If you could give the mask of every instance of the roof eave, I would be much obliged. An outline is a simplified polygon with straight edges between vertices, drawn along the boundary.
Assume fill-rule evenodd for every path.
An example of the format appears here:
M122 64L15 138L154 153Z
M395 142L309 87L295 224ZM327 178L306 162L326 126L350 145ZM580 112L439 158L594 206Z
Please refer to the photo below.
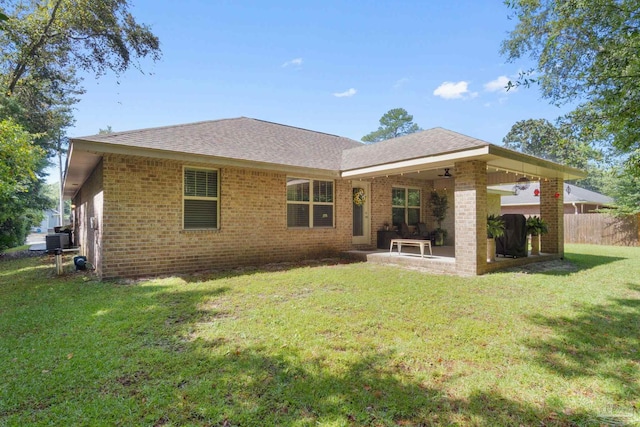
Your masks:
M66 172L64 183L64 198L73 198L105 154L117 154L168 160L175 160L203 164L210 164L215 167L226 166L264 170L277 170L287 174L336 179L340 177L339 171L326 169L280 164L198 154L153 149L114 144L109 144L79 139L71 139L69 155L67 162L67 172L71 170L76 172L72 175Z
M505 163L505 169L510 169L515 172L519 172L540 177L551 178L561 178L565 181L585 178L587 173L577 168L567 166L526 154L521 153L508 149L494 145L490 145L489 150L490 154L499 158L494 161L490 162L492 167L500 168L502 164L501 161ZM520 169L517 168L517 163L522 163Z
M477 148L464 150L436 155L380 164L347 170L342 171L341 176L344 178L364 178L413 172L421 169L433 169L452 165L458 161L485 156L490 153L487 146Z

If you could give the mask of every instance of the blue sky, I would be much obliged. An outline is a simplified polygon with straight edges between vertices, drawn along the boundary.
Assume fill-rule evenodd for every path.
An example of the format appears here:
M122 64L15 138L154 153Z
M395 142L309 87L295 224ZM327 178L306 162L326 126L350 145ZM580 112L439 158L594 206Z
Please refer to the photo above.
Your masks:
M251 117L358 139L378 127L380 117L391 108L404 107L422 128L443 127L498 144L516 121L529 118L555 118L565 112L541 98L537 87L505 93L504 84L530 63L508 64L499 52L500 44L515 23L508 19L509 9L500 1L276 1L187 1L134 0L133 12L138 21L148 24L160 39L163 57L160 62L141 61L144 74L133 68L118 79L111 75L100 77L86 76L83 84L86 90L75 112L76 125L68 131L69 136L92 135L108 125L117 131L242 116Z

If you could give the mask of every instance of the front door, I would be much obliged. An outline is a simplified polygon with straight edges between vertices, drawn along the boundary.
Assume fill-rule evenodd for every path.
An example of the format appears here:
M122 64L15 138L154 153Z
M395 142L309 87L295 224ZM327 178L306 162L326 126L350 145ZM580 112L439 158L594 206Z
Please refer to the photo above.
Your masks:
M352 244L367 245L371 243L370 207L370 182L354 181L352 185L353 225L353 237Z

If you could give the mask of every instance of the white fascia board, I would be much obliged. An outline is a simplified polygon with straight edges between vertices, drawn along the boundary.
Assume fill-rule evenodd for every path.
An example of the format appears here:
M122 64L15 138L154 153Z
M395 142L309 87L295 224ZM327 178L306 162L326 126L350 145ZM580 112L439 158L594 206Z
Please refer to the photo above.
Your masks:
M518 152L491 144L490 149L490 154L494 155L501 158L519 162L524 164L531 165L553 171L556 175L559 174L565 180L581 179L586 177L587 173L577 168L571 167L530 155ZM549 175L549 173L543 173L540 175Z
M476 149L462 151L426 157L422 157L413 159L355 169L342 172L341 176L344 178L358 176L364 177L369 176L377 176L391 173L392 174L411 171L428 168L430 165L438 163L451 163L457 161L479 157L489 154L488 146L484 146Z

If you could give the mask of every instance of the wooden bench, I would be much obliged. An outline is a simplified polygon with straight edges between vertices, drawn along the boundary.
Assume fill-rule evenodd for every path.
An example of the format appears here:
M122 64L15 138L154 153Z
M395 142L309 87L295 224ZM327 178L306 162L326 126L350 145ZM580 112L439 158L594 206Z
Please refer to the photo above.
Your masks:
M390 242L390 255L395 244L398 249L398 253L400 256L402 245L409 246L415 246L420 248L421 257L424 257L424 250L426 245L429 250L429 255L432 256L432 252L431 241L429 240L405 239L392 239Z

